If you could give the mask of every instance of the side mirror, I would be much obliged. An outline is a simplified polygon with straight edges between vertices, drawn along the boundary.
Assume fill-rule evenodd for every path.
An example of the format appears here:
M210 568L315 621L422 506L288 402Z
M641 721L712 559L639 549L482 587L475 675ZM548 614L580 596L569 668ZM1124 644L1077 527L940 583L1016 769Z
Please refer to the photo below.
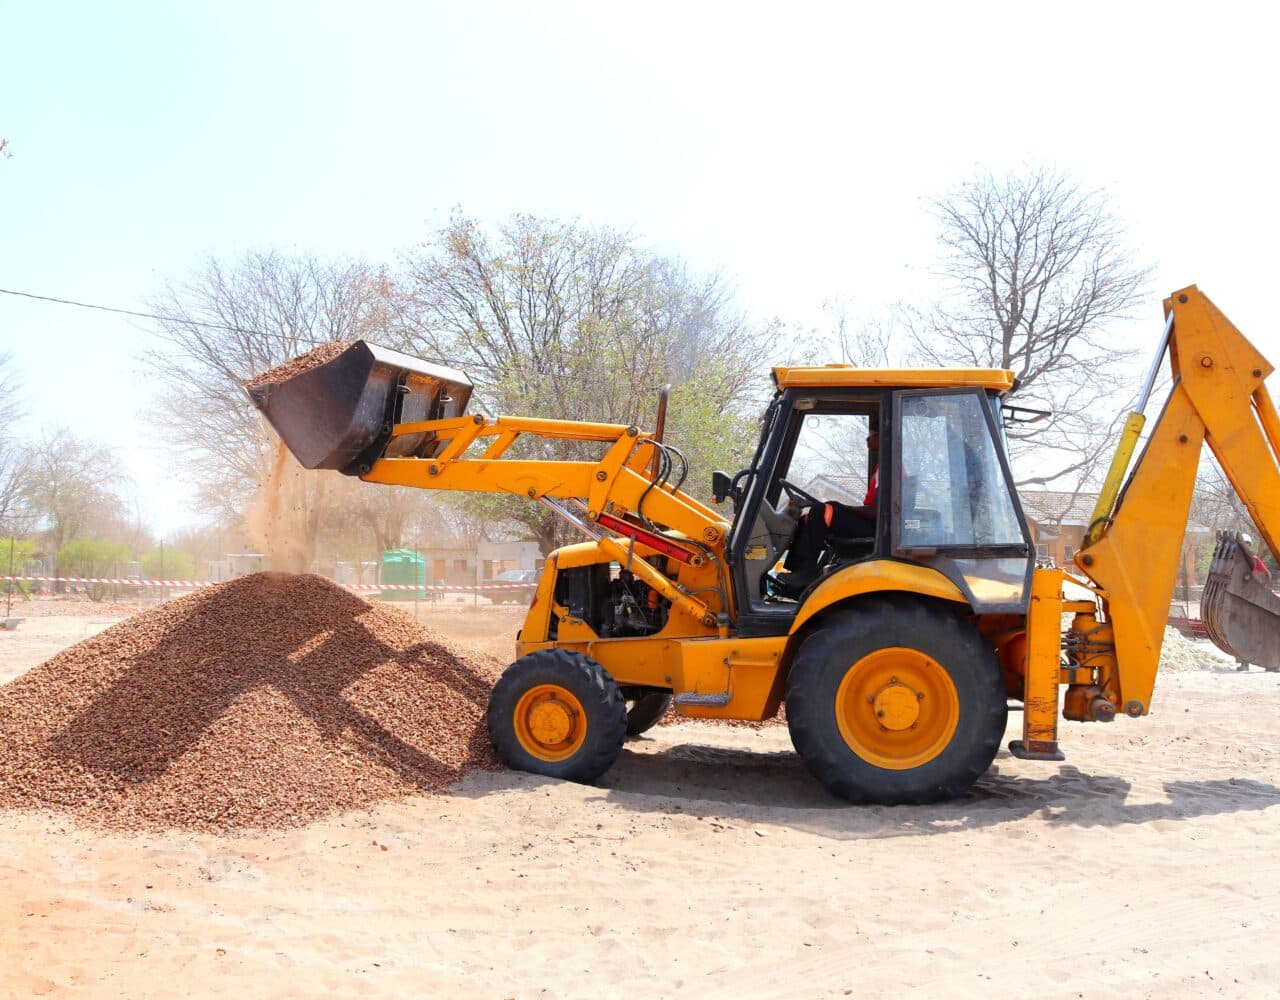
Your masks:
M730 494L732 486L730 476L726 473L722 471L715 471L712 475L712 490L714 502L718 504L722 503Z

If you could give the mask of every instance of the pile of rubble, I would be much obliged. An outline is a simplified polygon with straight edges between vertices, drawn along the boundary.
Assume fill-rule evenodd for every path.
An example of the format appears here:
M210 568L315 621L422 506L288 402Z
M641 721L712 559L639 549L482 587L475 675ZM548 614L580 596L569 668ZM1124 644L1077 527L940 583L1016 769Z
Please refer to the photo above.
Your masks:
M356 341L339 340L325 343L300 356L289 360L274 368L259 374L246 384L246 388L254 388L262 385L283 383L292 377L319 366L337 357Z
M155 607L66 650L0 689L0 807L60 809L90 824L127 828L177 827L191 829L279 828L453 783L470 769L496 767L483 722L488 694L502 667L495 659L453 651L432 632L396 608L368 603L320 577L262 573L220 584Z

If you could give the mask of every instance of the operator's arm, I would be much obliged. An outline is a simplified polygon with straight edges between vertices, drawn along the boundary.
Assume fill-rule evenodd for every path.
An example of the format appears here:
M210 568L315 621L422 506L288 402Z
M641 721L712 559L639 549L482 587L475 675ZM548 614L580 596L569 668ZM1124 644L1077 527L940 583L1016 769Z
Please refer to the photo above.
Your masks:
M855 515L872 521L876 520L876 515L878 488L878 465L873 469L862 506L849 508Z

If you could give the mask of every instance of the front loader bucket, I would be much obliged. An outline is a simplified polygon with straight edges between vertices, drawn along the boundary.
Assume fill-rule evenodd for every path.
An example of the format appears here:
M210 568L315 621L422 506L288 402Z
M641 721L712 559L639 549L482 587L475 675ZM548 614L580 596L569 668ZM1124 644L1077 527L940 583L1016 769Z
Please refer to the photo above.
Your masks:
M1280 668L1280 597L1272 592L1265 577L1254 575L1254 560L1237 534L1228 532L1220 534L1202 596L1201 615L1210 638L1220 649L1239 660L1269 668Z
M301 464L308 469L331 469L357 476L367 472L379 457L434 457L441 445L434 433L406 434L389 441L394 424L462 416L473 388L464 373L357 340L335 355L329 346L261 374L245 387L250 397Z

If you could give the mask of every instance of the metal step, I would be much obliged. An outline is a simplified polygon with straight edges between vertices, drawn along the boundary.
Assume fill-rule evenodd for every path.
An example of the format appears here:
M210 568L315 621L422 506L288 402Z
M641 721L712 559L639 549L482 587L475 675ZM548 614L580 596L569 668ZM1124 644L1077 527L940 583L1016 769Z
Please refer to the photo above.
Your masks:
M674 700L675 705L682 705L708 707L725 707L731 699L731 693L727 691L719 693L683 692L675 695Z

